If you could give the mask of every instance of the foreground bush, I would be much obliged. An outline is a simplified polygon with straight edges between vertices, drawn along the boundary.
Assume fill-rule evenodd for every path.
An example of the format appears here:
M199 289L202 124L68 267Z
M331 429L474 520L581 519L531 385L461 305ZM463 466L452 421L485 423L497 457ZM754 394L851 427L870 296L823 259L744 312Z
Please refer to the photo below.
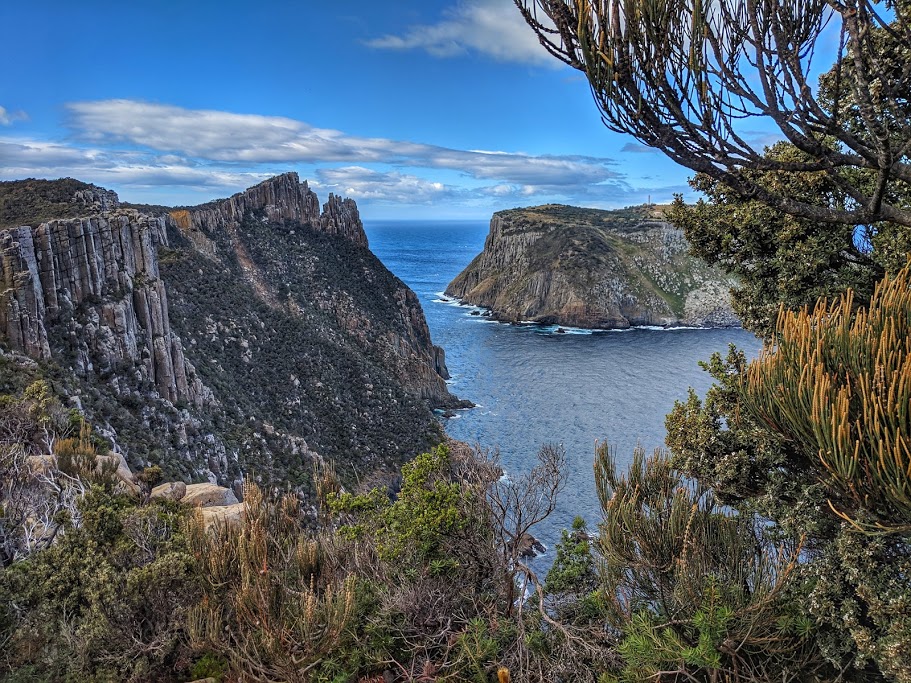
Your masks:
M299 499L290 494L274 500L266 500L257 486L248 484L245 488L245 519L242 527L224 526L207 532L199 522L191 525L191 545L203 589L202 600L189 612L188 635L196 651L217 653L227 664L228 669L255 680L279 680L291 683L310 680L314 668L350 641L356 617L355 593L357 580L353 575L336 575L327 564L322 539L306 534L302 528Z
M172 503L159 503L141 508L128 498L96 484L79 500L80 526L69 525L52 546L14 564L0 574L0 594L7 600L6 644L0 649L9 680L48 681L115 681L170 680L186 651L183 634L187 607L199 599L194 562L182 530L190 511Z
M648 457L637 448L627 474L618 473L616 463L607 446L601 446L595 466L596 481L604 515L597 546L601 559L600 588L605 622L618 633L622 668L604 679L631 682L684 680L714 682L820 680L814 675L824 667L811 639L812 625L787 593L801 548L767 543L759 521L750 515L737 515L725 510L706 487L687 481L661 450Z
M867 309L855 310L850 292L831 304L822 300L813 311L780 312L775 345L769 345L759 359L748 364L742 354L732 351L726 360L716 357L708 367L718 382L703 402L692 395L687 403L678 405L668 419L668 443L684 473L713 488L721 500L744 513L754 512L775 523L768 529L784 538L805 538L804 553L795 577L799 585L795 599L816 622L816 646L846 679L911 681L911 582L911 459L909 455L911 427L911 273L907 268L879 283Z

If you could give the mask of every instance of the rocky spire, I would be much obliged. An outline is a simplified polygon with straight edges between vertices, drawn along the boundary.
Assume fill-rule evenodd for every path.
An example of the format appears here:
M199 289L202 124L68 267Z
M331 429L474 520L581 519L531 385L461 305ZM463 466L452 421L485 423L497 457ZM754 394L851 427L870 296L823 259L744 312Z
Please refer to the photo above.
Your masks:
M238 223L249 213L261 212L268 222L278 224L303 224L330 234L342 236L361 246L367 247L367 241L355 202L350 199L343 199L331 194L321 213L318 197L309 187L307 182L300 182L297 172L289 172L268 179L227 199L188 209L172 211L170 216L182 230L200 230L210 233L221 230L229 230Z
M321 229L329 234L340 235L366 248L368 247L367 240L356 204L353 199L347 198L343 199L339 196L330 193L328 202L323 205L323 212L320 218Z

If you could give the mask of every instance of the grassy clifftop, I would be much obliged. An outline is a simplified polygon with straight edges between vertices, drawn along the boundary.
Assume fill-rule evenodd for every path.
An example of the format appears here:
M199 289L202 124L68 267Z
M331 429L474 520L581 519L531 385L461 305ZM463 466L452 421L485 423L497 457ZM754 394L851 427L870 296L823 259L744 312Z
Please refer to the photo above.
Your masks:
M509 232L518 232L543 228L550 229L557 227L581 227L602 228L619 232L640 230L641 224L645 221L665 221L665 205L645 205L633 206L615 210L605 210L558 204L546 204L540 206L516 208L496 212L493 216L508 219Z
M0 182L0 230L25 224L34 225L50 219L75 217L86 213L85 205L73 201L74 195L80 191L99 191L99 187L71 178L55 180L31 179Z

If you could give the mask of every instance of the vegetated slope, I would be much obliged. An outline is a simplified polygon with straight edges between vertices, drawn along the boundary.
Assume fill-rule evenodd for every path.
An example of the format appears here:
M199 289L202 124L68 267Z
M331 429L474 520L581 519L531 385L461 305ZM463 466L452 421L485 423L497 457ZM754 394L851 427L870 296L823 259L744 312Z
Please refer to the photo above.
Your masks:
M32 179L17 181L0 181L0 229L15 227L25 224L36 224L52 219L70 218L86 214L87 210L91 210L93 201L104 202L106 208L113 208L117 202L117 195L94 185L71 178L54 180Z
M433 346L417 297L370 253L354 201L331 196L321 211L316 195L293 174L283 174L225 200L163 214L160 207L121 207L114 194L89 185L76 188L80 219L24 221L22 206L9 211L23 227L0 231L0 336L11 357L27 356L137 466L160 463L168 475L187 479L205 477L227 482L250 470L266 480L305 484L317 458L333 459L346 481L378 475L440 440L442 433L430 407L458 405L445 387L446 370L442 350ZM7 197L23 191L6 183Z
M643 206L614 211L551 205L495 212L484 249L448 287L445 293L472 304L490 308L496 318L507 321L528 321L588 328L623 328L640 325L730 326L738 324L729 303L729 290L734 282L688 253L689 247L681 231L661 219L660 208Z

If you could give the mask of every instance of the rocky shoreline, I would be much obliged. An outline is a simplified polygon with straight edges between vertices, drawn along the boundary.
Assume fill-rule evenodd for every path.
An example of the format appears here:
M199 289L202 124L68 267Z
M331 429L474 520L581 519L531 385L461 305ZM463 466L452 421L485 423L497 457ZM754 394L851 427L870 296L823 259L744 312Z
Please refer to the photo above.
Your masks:
M585 327L559 322L552 322L545 320L515 320L510 316L502 314L487 306L479 305L463 299L453 296L452 299L443 301L443 303L451 302L459 306L471 308L470 315L476 317L492 320L498 323L514 326L525 326L538 328L557 327L553 332L557 334L562 334L574 331L595 332L611 332L633 330L657 330L743 329L739 319L735 318L728 323L702 325L678 323L635 325L608 327Z

